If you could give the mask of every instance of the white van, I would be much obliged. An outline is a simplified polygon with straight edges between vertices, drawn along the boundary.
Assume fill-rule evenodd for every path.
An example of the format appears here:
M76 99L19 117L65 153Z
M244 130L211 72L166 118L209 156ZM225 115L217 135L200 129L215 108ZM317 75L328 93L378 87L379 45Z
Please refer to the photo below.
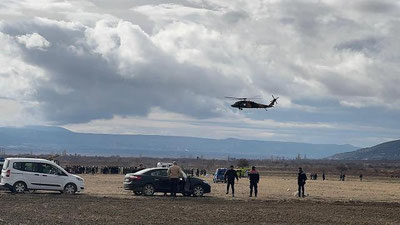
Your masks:
M53 190L68 194L73 194L84 190L84 180L80 177L69 173L53 162L45 159L25 158L6 158L1 173L1 180L0 185L1 185L9 189L13 192L22 193L28 190Z

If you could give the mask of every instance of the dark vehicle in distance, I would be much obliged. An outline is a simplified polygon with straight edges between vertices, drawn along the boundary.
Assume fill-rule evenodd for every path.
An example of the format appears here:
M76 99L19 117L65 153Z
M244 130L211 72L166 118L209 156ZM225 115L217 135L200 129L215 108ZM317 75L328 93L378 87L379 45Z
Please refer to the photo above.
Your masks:
M226 170L227 172L227 168L218 168L218 170L217 168L213 178L213 182L215 183L222 182L226 182L224 177L225 175Z
M170 180L167 174L167 168L156 167L158 168L150 168L139 171L135 173L130 173L125 175L123 184L125 190L132 190L135 195L144 195L148 196L152 195L157 192L170 193ZM183 172L183 177L179 180L177 192L181 193L185 196L189 196L192 195L198 197L204 196L203 194L211 192L211 186L205 181L199 178L189 177Z

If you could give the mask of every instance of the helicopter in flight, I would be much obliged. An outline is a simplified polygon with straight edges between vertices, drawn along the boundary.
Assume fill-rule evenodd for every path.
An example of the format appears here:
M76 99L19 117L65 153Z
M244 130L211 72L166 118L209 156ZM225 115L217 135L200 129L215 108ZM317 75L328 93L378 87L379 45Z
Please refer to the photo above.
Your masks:
M273 98L268 105L264 104L257 103L253 101L247 100L250 99L256 99L254 98L247 98L229 97L224 97L226 98L238 100L240 100L231 105L231 107L238 108L239 110L243 110L243 108L264 108L267 112L267 108L275 107L274 106L276 103L277 105L277 99L280 97L275 98L272 94L272 98Z

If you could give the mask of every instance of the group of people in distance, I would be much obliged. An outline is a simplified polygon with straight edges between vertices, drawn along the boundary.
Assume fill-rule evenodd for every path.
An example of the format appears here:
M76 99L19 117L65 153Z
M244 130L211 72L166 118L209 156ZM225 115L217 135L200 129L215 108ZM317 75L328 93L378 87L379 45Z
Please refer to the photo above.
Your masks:
M226 194L229 194L229 189L231 188L232 197L234 197L234 190L235 178L238 182L239 179L236 170L234 170L234 166L232 165L231 165L229 170L226 171L224 177L224 178L227 182L227 189ZM248 175L250 183L250 193L249 197L252 197L253 193L253 189L254 191L254 196L257 197L258 192L259 174L254 165L251 170L248 173Z
M258 192L259 174L255 166L252 166L252 169L249 171L248 176L250 184L250 193L249 197L253 197L253 189L254 191L254 196L257 197ZM234 198L234 183L236 178L237 182L239 180L236 172L233 165L231 165L229 170L226 171L225 175L225 179L227 182L227 189L226 194L230 193L229 192L229 188L231 187L232 198L233 196ZM304 185L305 185L307 178L306 174L304 172L300 166L298 174L298 197L305 197Z
M174 161L172 166L168 168L167 173L170 179L171 187L171 196L176 197L177 187L178 181L179 183L179 178L182 173L182 169L178 166L176 161ZM235 169L232 164L229 169L225 172L224 177L227 183L226 194L229 194L229 189L231 189L232 197L234 197L235 191L235 179L239 182L239 178ZM255 166L252 166L252 169L248 172L248 176L250 184L250 192L249 197L252 197L254 192L254 197L257 197L258 191L258 184L260 179L259 172L257 171ZM305 197L304 186L308 177L306 175L300 166L298 174L298 197Z

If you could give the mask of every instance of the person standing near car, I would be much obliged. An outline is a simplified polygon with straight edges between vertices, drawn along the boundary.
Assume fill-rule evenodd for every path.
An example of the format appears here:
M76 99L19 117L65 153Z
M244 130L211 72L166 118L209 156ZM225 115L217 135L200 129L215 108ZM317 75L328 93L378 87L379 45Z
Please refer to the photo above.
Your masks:
M229 188L231 185L232 193L232 197L234 197L234 182L236 177L237 182L239 179L236 170L234 170L234 166L232 165L231 165L229 170L226 171L224 175L224 180L227 181L227 189L226 194L230 193L229 192Z
M248 175L250 182L250 193L249 197L252 197L253 189L254 187L254 196L257 197L258 191L259 175L258 171L257 171L255 166L252 166L252 168Z
M170 186L171 192L171 196L172 196L176 197L177 187L179 181L179 177L180 177L182 173L182 169L178 166L176 161L174 161L172 166L168 168L167 173L170 180L171 188Z
M298 197L303 197L303 198L305 197L304 186L306 182L307 178L306 174L303 171L301 167L299 168L298 179Z

